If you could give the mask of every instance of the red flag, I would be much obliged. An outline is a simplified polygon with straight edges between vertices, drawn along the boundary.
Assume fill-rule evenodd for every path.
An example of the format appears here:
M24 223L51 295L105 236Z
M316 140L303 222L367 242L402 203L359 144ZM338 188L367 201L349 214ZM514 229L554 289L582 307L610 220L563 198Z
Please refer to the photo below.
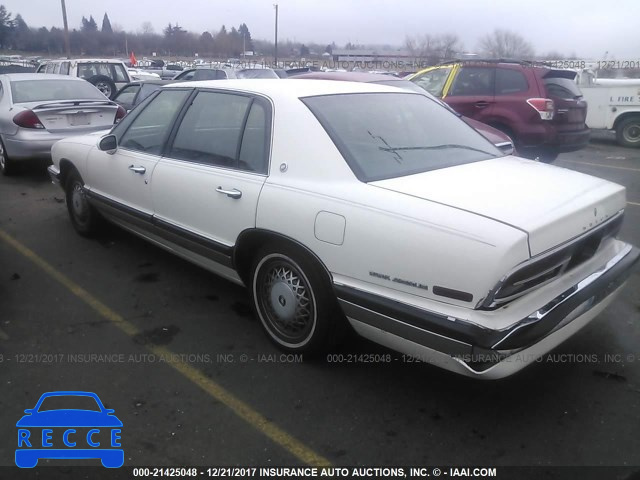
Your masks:
M137 61L133 51L131 51L130 58L130 62L132 67L137 65Z

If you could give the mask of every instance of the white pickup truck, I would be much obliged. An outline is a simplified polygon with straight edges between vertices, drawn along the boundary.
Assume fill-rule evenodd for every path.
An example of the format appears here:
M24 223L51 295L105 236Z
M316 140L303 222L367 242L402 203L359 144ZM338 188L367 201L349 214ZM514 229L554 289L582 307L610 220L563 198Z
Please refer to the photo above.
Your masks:
M617 141L620 145L630 147L640 147L640 79L598 79L592 70L585 70L578 72L576 80L588 104L588 111L586 119L587 126L593 130L603 129L615 131Z

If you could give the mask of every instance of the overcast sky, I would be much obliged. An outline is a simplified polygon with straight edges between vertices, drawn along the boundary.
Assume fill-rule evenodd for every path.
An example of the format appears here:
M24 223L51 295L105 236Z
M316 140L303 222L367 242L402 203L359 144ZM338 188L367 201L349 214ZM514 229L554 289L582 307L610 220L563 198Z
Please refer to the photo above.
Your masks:
M467 52L475 51L480 37L496 28L505 28L518 32L534 46L536 53L543 54L552 50L568 55L574 53L581 58L602 60L606 51L617 59L640 60L640 0L596 0L535 0L523 2L516 0L429 0L130 0L66 0L70 28L79 28L82 16L93 15L100 27L105 10L112 23L127 31L138 31L145 20L151 22L158 33L170 22L197 33L205 31L216 32L223 23L229 28L245 22L254 38L273 40L274 18L273 3L279 3L279 38L307 42L344 44L349 41L362 44L389 44L402 46L407 35L455 33L460 37ZM0 0L13 15L20 12L29 26L62 27L60 0Z

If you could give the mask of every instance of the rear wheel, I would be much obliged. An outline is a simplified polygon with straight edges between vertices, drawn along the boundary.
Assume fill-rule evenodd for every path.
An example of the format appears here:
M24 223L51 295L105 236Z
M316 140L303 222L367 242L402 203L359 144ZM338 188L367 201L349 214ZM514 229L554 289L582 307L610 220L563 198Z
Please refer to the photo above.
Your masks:
M73 170L67 177L65 186L67 207L72 224L74 228L80 235L87 236L91 236L97 232L100 225L101 218L96 210L89 202L84 191L84 184L77 170Z
M251 272L251 291L254 309L270 339L282 349L290 352L314 354L326 351L342 339L344 328L344 319L330 285L329 280L316 261L292 247L271 245L264 248L256 255Z
M12 174L14 170L14 165L8 157L5 150L4 145L0 138L0 172L3 175L8 176Z
M640 147L640 116L635 116L626 119L621 122L616 129L616 135L617 141L620 145L628 147Z

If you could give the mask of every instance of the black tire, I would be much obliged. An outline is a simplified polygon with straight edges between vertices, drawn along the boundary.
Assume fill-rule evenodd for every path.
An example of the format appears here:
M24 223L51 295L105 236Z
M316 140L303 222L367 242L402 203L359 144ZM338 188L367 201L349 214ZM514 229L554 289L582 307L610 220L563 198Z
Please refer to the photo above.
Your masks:
M253 307L271 341L284 351L313 355L328 351L342 341L346 329L346 321L339 307L326 274L314 259L300 250L286 245L268 245L260 250L255 257L251 271L250 286Z
M640 116L634 116L622 120L616 129L616 137L618 144L627 147L633 147L637 148L640 147Z
M8 157L5 149L4 144L0 138L0 173L5 176L9 176L13 174L15 165Z
M114 98L117 92L117 89L114 82L108 77L103 75L97 75L92 77L86 80L98 88L107 98L112 99Z
M102 220L99 214L87 199L83 189L84 183L78 172L74 169L67 177L65 184L66 202L69 215L72 224L77 233L83 236L89 237L95 235L98 231Z

